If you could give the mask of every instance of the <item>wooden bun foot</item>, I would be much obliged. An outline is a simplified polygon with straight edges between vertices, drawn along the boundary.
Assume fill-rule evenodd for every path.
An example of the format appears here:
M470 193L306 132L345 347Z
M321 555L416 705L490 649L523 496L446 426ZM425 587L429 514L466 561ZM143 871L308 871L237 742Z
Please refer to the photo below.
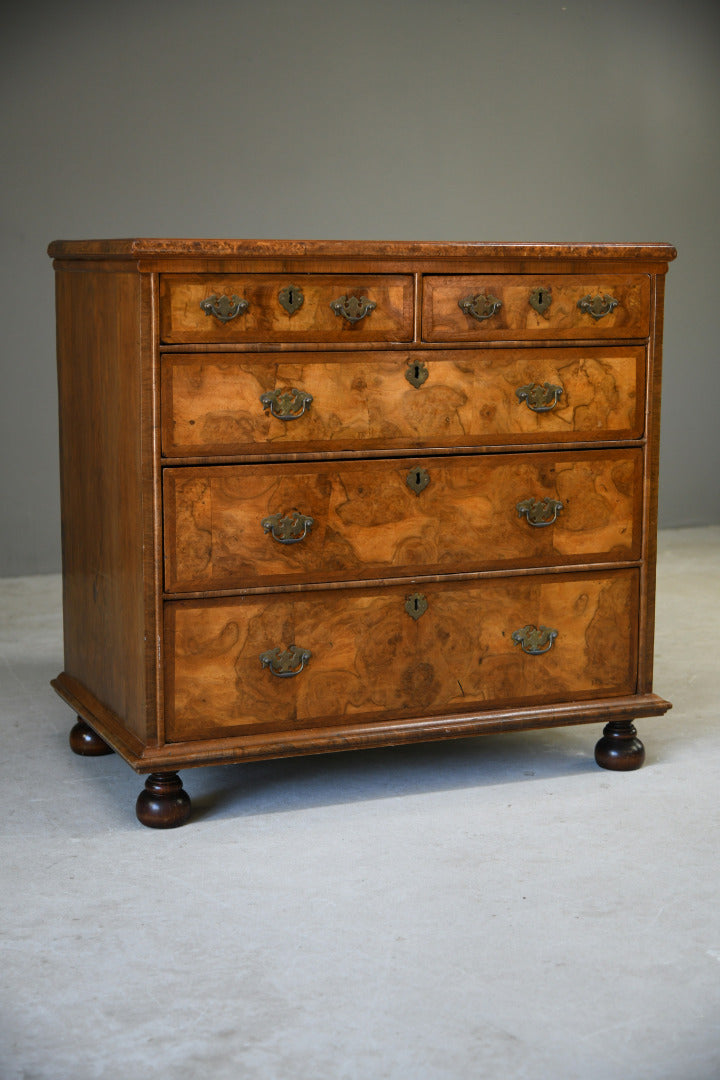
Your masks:
M595 748L595 759L598 765L609 770L628 771L638 769L643 765L645 758L645 749L642 743L637 737L636 729L631 721L612 721L605 726L602 737L598 742Z
M69 736L69 743L73 752L81 756L101 756L112 754L113 750L82 718L78 717L76 723L71 730Z
M185 823L191 814L191 801L177 773L173 772L151 773L145 783L145 788L138 797L136 807L137 819L146 826L161 829L177 827Z

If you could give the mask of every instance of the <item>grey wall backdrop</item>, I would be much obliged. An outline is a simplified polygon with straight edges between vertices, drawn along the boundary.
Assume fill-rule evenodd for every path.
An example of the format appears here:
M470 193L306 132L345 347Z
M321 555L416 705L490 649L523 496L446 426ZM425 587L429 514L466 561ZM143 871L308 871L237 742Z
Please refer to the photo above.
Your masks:
M720 8L715 0L564 0L332 0L226 0L221 5L185 0L29 2L4 13L0 65L4 94L2 114L2 393L0 405L0 575L46 572L59 569L59 511L52 271L44 250L51 239L117 236L300 237L359 239L670 241L680 249L668 279L661 475L661 524L667 526L720 522L720 367L717 346L720 162Z

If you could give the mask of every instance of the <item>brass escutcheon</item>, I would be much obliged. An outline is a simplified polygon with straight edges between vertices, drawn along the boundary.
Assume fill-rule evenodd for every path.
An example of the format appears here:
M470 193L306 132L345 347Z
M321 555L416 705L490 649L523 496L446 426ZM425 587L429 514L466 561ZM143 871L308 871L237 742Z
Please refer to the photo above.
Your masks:
M302 306L304 302L304 295L299 287L291 284L280 290L278 294L279 303L288 314L290 316L294 315Z
M544 314L548 309L552 302L552 290L548 287L540 286L531 291L529 298L529 305L539 314Z
M428 472L424 469L419 467L411 469L406 478L406 482L409 488L419 496L422 491L427 487L430 482L430 477Z
M416 621L427 611L428 605L427 598L421 593L414 593L407 597L404 607L408 615Z
M537 627L529 624L511 634L514 644L520 644L523 651L530 655L540 655L549 651L558 635L558 631L544 626Z
M200 306L207 316L213 316L223 323L228 322L247 311L250 302L234 294L231 298L224 294L220 296L214 293L200 303Z
M423 362L409 360L407 368L405 372L405 377L408 382L416 388L420 388L429 377L429 370Z
M556 521L559 511L563 509L563 502L549 497L539 499L527 498L517 503L516 508L519 517L524 514L529 524L536 527L542 527L552 524Z

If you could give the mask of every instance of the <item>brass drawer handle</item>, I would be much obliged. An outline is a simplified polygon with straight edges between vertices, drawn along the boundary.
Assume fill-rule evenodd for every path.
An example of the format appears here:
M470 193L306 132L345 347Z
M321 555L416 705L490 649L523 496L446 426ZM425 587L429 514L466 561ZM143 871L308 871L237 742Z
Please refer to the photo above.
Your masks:
M530 655L540 655L549 651L558 635L558 631L544 626L537 627L529 624L511 634L514 644L520 644L523 651Z
M547 412L556 407L559 397L563 392L562 387L547 382L543 384L530 384L516 389L516 395L521 403L525 401L529 409L535 412Z
M248 301L234 294L230 297L213 293L207 298L199 303L206 316L212 315L220 321L226 323L247 312L249 305Z
M495 314L502 306L502 301L490 294L479 293L474 296L468 296L458 301L458 305L463 312L479 321L486 320Z
M274 417L283 421L289 421L298 419L306 412L313 400L313 396L305 391L294 388L289 389L269 391L262 394L260 400L265 410L269 410Z
M377 307L376 302L363 295L359 298L352 295L343 295L336 300L331 302L330 306L337 316L341 316L351 324L355 324L370 314Z
M261 523L265 533L269 533L273 539L282 544L291 544L300 542L306 537L314 524L314 519L301 513L297 510L294 510L284 516L278 513L269 516L263 519Z
M260 660L263 668L268 668L272 674L280 678L286 678L294 676L300 673L312 655L311 651L292 644L285 651L277 647L260 654Z
M337 300L332 300L330 307L335 311L336 315L342 315L342 319L347 319L349 323L357 323L363 319L378 307L376 300L369 300L366 295L358 298L355 296L339 296Z
M611 313L618 305L619 301L608 294L597 294L594 296L587 294L578 301L577 306L582 312L591 315L596 321Z
M563 502L549 497L539 499L527 498L515 505L519 517L525 514L527 520L530 525L536 527L542 527L552 524L556 521L558 513L563 509Z

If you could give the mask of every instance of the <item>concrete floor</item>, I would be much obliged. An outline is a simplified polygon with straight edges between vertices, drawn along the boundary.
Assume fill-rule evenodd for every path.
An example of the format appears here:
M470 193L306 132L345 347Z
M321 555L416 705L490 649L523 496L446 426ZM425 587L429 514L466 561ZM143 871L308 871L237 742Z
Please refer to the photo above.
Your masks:
M720 528L662 533L659 572L656 690L676 703L668 717L638 722L648 759L642 771L625 775L598 770L591 755L601 727L580 727L405 748L184 772L195 810L192 824L171 832L148 831L134 820L134 800L143 782L118 758L78 759L66 747L73 716L47 685L61 667L60 580L54 576L0 581L0 646L2 970L1 1080L198 1080L716 1080L720 1075L720 863L718 859Z

